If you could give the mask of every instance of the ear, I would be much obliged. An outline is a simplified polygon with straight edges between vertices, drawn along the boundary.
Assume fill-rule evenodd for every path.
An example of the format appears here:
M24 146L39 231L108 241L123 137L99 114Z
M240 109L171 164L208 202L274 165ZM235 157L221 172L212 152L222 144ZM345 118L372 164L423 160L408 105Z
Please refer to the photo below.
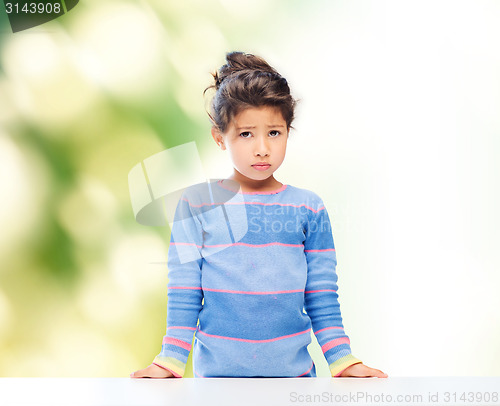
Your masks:
M213 138L217 144L218 145L220 146L223 151L224 149L225 151L226 147L224 144L224 140L222 135L220 131L217 127L213 126L212 125L211 133Z

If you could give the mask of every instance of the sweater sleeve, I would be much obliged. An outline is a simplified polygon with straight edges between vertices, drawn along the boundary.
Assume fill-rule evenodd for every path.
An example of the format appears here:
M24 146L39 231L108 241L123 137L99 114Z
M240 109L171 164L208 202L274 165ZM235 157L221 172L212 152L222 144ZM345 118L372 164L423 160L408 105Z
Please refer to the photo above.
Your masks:
M332 377L338 376L348 367L361 361L353 356L351 352L349 339L344 330L337 291L337 283L338 277L336 271L337 262L330 221L326 208L325 208L321 199L316 211L310 213L309 220L306 227L306 237L304 248L308 267L305 294L305 310L311 319L313 330L329 365Z
M167 328L163 341L160 354L155 357L153 363L173 373L176 378L184 375L186 363L191 347L193 334L196 329L199 313L202 307L203 294L201 287L201 250L203 242L203 233L200 220L193 211L193 209L184 193L177 206L171 231L171 236L168 255L168 279Z

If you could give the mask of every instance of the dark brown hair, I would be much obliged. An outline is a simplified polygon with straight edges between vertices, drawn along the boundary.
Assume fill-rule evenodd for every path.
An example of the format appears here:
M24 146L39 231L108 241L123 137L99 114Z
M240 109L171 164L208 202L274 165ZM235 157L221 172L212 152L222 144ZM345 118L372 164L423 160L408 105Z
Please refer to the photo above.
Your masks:
M205 89L204 94L210 89L215 89L215 94L210 104L210 110L208 114L213 125L217 127L221 132L225 132L231 120L244 109L252 107L271 106L276 107L280 110L289 130L294 117L294 111L296 102L291 95L287 80L283 77L262 58L251 54L240 52L231 52L226 54L227 63L214 73L212 73L215 83Z

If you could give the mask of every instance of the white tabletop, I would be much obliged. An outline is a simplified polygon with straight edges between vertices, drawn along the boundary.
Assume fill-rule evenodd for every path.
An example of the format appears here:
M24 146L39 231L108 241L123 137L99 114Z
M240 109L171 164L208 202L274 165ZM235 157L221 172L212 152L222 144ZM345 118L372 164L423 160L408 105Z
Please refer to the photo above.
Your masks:
M227 406L335 405L500 405L500 377L390 377L385 379L379 378L284 378L265 379L217 378L195 379L191 378L171 379L93 378L0 378L0 406L27 405L50 405L123 406L186 405Z

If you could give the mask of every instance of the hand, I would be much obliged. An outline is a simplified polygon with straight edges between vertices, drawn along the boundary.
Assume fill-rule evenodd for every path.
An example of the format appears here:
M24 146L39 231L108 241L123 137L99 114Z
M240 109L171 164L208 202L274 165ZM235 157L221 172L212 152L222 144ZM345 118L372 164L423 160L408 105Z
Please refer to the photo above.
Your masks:
M171 372L154 364L152 364L147 367L143 369L134 372L130 374L130 378L172 378L175 376Z
M357 363L352 365L347 368L341 373L340 377L370 377L387 378L388 375L377 369L371 368L361 363Z

